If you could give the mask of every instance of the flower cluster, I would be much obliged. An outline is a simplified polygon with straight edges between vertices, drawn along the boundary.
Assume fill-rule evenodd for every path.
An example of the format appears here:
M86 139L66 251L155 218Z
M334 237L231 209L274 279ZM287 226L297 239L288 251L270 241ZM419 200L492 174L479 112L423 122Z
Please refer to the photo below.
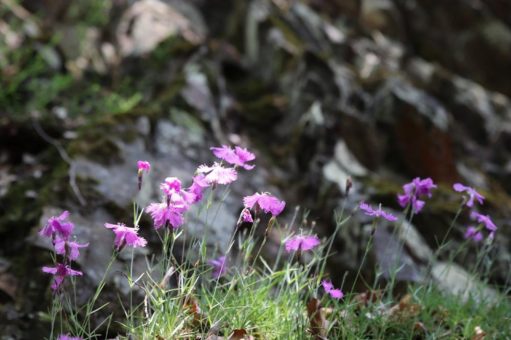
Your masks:
M328 293L332 298L337 299L342 299L344 296L344 294L341 289L335 289L331 281L329 280L323 280L322 283L322 285L326 293Z
M54 275L54 280L51 286L54 292L57 292L67 276L81 276L82 272L72 269L71 266L72 261L76 261L80 254L80 248L84 248L88 246L88 244L83 244L70 240L74 229L74 224L68 220L69 216L69 212L65 211L61 215L49 218L46 225L40 230L39 234L44 237L50 238L53 244L55 253L61 256L62 260L61 262L56 262L54 267L50 267L46 266L42 268L42 271L49 274Z
M470 218L479 224L476 226L468 226L465 232L464 236L466 239L470 239L477 243L484 239L483 231L485 228L488 233L488 238L493 240L497 227L492 220L489 215L484 215L474 210L470 214ZM467 207L472 209L476 200L480 205L483 205L485 197L478 192L472 187L466 186L460 183L455 183L452 188L457 192L462 192L469 196L466 196L464 203Z
M420 199L426 195L429 199L432 194L432 190L437 187L433 182L432 178L421 179L418 177L414 179L413 178L412 182L403 185L403 189L404 193L398 196L398 202L400 206L404 208L410 205L413 213L416 214L420 212L423 208L426 202Z
M203 193L206 188L218 185L226 185L234 182L237 178L237 172L236 167L241 167L247 170L252 170L254 166L246 163L255 159L255 155L244 148L236 147L233 149L224 145L224 146L211 148L214 155L218 158L234 166L235 167L224 167L221 163L217 162L210 166L206 165L200 165L197 169L190 187L183 189L181 181L175 177L168 177L161 183L160 188L163 194L163 198L162 202L152 203L144 210L151 215L155 229L170 226L174 228L180 228L184 222L184 215L189 210L192 205L201 201L203 197Z

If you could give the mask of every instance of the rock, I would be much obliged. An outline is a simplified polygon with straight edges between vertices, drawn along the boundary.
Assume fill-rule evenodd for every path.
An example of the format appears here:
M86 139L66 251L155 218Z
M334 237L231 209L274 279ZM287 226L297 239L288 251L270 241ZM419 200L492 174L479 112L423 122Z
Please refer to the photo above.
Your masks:
M336 144L333 158L323 168L323 176L328 180L338 184L340 191L344 193L347 179L352 176L364 176L368 174L367 169L358 162L348 149L346 143L340 139Z
M497 304L502 298L497 291L487 286L457 264L441 262L439 262L433 265L431 272L433 283L438 287L440 291L446 292L460 297L465 303L471 298L479 304Z
M362 0L360 19L361 25L365 28L371 31L374 30L382 32L388 35L399 35L401 27L399 26L400 20L399 13L396 8L394 2L390 0Z
M398 156L411 173L422 176L430 176L439 181L453 182L458 176L454 161L452 137L449 132L449 120L448 113L440 102L426 93L398 79L390 79L384 87L377 93L373 108L376 119L392 125L391 132L394 136L394 143L391 148L393 152L392 158Z
M398 229L396 235L393 231L393 228L386 228L380 224L377 228L374 237L374 255L384 278L389 279L395 274L396 280L399 281L422 283L426 282L427 274L427 266L433 259L433 253L425 241L413 225L406 222L401 223L396 223L394 227Z
M173 36L179 35L191 44L196 45L202 42L205 38L205 25L200 14L196 10L193 6L181 1L142 0L136 2L124 13L118 26L116 34L122 56L140 56L148 53L154 49L160 43L166 39Z

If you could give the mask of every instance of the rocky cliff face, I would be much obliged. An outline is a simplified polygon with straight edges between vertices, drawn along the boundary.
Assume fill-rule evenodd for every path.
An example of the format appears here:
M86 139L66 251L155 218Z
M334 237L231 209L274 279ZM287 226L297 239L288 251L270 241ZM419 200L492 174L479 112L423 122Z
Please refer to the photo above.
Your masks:
M256 172L243 175L220 210L218 220L209 226L212 247L225 245L242 207L241 197L257 191L271 191L288 201L287 221L291 220L296 205L310 210L308 220L314 220L321 234L329 235L335 227L334 212L342 207L348 212L362 199L384 204L398 210L395 196L403 183L416 176L432 176L440 185L435 197L404 234L390 232L383 226L378 232L372 261L365 275L373 274L375 262L384 267L398 236L406 238L408 254L401 259L407 268L402 279L417 281L435 279L446 289L464 273L461 266L454 275L430 275L428 265L439 239L443 238L460 202L449 188L455 180L477 187L487 198L484 208L499 225L496 241L497 260L489 270L492 284L509 284L511 196L511 90L508 79L511 56L511 8L502 1L455 0L449 2L425 0L299 1L277 0L228 1L222 0L113 2L101 10L106 19L78 25L69 4L59 1L47 6L28 0L22 3L28 11L26 17L39 31L11 31L31 53L24 62L39 58L45 71L32 76L43 84L54 84L57 75L70 81L47 95L51 97L40 104L33 85L22 81L18 96L28 102L20 108L17 97L4 96L0 124L1 154L0 255L6 266L0 266L0 277L20 282L18 292L0 285L7 303L0 321L32 315L43 292L25 277L42 277L30 254L42 255L44 246L34 234L53 207L74 212L86 240L99 243L81 262L92 285L109 255L110 238L101 227L104 222L124 220L136 190L133 166L138 158L152 161L155 169L148 181L154 182L138 198L142 204L157 198L157 183L170 174L188 180L196 165L213 160L207 148L223 143L242 144L251 148L258 156ZM368 235L366 221L356 216L340 233L330 270L336 279L359 266ZM460 241L469 216L461 216L452 233L454 246ZM348 197L344 192L345 180L352 176L355 186ZM208 221L196 221L190 233L201 233ZM3 85L17 80L6 67ZM61 37L56 44L40 44L53 35ZM150 238L151 229L148 222L143 232ZM123 281L112 278L113 286Z

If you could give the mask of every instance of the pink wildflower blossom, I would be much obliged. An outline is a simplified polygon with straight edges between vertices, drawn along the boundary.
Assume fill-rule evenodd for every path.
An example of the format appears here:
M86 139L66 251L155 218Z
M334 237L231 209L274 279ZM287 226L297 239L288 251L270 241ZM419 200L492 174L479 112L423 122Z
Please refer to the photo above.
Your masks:
M143 179L143 172L149 172L149 171L151 167L150 163L146 161L140 161L140 159L137 163L138 171L137 175L138 181L138 189L141 190Z
M323 280L322 283L322 285L324 289L332 298L337 299L342 299L344 296L344 294L341 289L334 289L334 287L331 281L329 280Z
M425 204L425 201L418 199L422 196L426 196L430 198L432 194L432 190L437 187L433 182L431 178L421 179L418 177L414 179L413 178L412 182L408 183L403 186L404 194L398 196L398 202L403 208L411 204L412 210L415 214L420 212L423 208Z
M484 197L480 194L474 189L470 187L464 185L460 183L456 183L453 185L453 189L458 192L465 192L468 194L469 198L466 204L469 208L473 207L474 203L474 199L475 199L482 205L484 201Z
M364 202L361 202L359 206L361 210L363 210L366 215L371 216L378 218L382 217L387 220L391 222L397 221L397 217L383 210L382 211L381 204L379 205L378 209L374 209L368 204Z
M233 150L230 146L222 145L222 147L214 147L210 148L216 157L225 161L228 163L236 166L240 166L247 170L252 170L255 166L250 164L245 164L251 161L256 158L254 154L250 152L245 148L243 148L236 146Z
M497 226L496 226L488 215L483 215L475 211L471 213L471 218L479 223L484 225L490 232L494 232L497 230Z
M197 172L205 175L204 179L207 184L211 185L216 184L220 184L225 185L234 182L237 178L237 173L235 169L231 168L223 168L220 164L215 162L213 166L202 165L198 167Z
M306 251L310 250L314 248L320 244L319 238L315 235L299 235L292 237L285 242L285 248L288 253L292 251L298 251L296 250Z
M187 189L188 192L194 195L191 203L195 203L200 201L203 197L203 190L211 185L206 181L204 174L200 174L194 177L193 178L193 182L191 186Z
M115 235L114 245L115 244L117 250L121 250L126 245L134 248L141 247L146 247L147 241L142 237L138 236L138 228L130 228L125 225L120 223L116 224L105 223L105 227L112 230Z
M59 263L57 263L55 267L43 267L42 270L43 272L54 275L54 280L51 287L54 291L57 291L67 276L80 276L84 274L79 271L71 269L70 266Z
M166 195L168 199L170 204L176 205L181 205L185 206L192 203L195 199L195 195L182 189L181 181L175 177L167 177L164 182L160 184L160 188L165 195Z
M81 244L73 241L69 241L65 239L59 238L57 238L54 245L56 254L63 255L69 259L73 261L77 259L80 255L79 248L84 248L88 246L89 244L88 243L84 244Z
M159 229L164 226L168 223L174 228L179 228L184 222L183 213L187 210L188 206L182 204L180 205L170 205L166 203L151 203L146 209L145 211L150 214L153 220L154 225L155 229Z
M69 211L65 211L58 216L57 217L53 216L49 219L47 223L42 229L39 233L42 236L48 237L50 238L59 237L67 240L72 233L74 228L74 224L67 220L69 216Z
M241 217L241 221L244 222L252 223L253 221L253 219L249 209L245 208L242 210Z
M471 239L475 241L475 242L479 242L483 239L483 235L477 228L470 226L472 227L468 227L464 235L465 239Z
M214 279L218 279L224 275L226 275L225 274L227 270L227 266L226 264L227 260L226 256L221 256L220 258L214 259L209 260L207 263L213 267L213 272L212 274Z
M252 195L244 197L243 201L246 208L252 209L257 204L265 213L270 213L274 216L278 215L283 211L285 207L285 201L280 201L275 197L268 193L256 193Z
M147 161L142 161L140 159L137 163L138 169L139 172L144 171L148 172L151 168L151 166L149 162Z

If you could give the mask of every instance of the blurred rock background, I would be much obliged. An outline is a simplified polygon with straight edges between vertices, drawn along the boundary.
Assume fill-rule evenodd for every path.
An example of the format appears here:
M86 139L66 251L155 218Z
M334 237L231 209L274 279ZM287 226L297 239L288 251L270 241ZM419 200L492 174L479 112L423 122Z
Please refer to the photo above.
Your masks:
M47 310L50 278L42 274L39 267L50 262L46 244L36 236L47 217L67 208L82 240L92 243L79 263L86 274L79 293L86 299L101 276L110 255L113 235L102 227L104 222L130 222L131 202L136 192L136 160L150 160L154 167L138 200L143 205L158 198L158 183L168 176L177 176L188 184L197 165L213 161L209 146L235 143L252 149L258 156L256 170L241 173L216 221L196 220L184 229L191 235L200 235L208 224L211 246L224 250L242 207L241 198L256 191L269 191L288 201L283 223L291 221L297 206L309 211L305 225L314 224L319 235L329 236L335 228L335 212L350 212L361 199L400 210L394 195L414 176L432 177L440 186L407 233L395 233L383 226L378 229L371 258L363 274L371 282L376 263L382 269L397 250L397 237L407 238L401 280L421 283L432 279L443 289L458 293L456 284L471 279L463 268L473 260L473 252L460 257L456 273L444 274L442 258L427 266L461 203L450 187L456 180L478 188L487 199L482 211L491 215L499 228L495 241L495 262L488 265L488 295L510 284L511 164L511 2L503 0L164 0L96 0L71 2L62 0L0 0L0 327L6 339L30 338L47 330L39 312ZM368 236L368 221L357 214L341 231L328 269L338 283L347 272L347 283L359 267ZM148 218L141 228L154 247L136 254L136 271L146 271L144 256L158 247ZM127 289L124 277L114 273L109 282L113 301ZM462 214L451 235L453 248L460 244L469 217ZM353 177L353 190L346 196L344 190L346 178ZM122 257L116 265L125 268Z

